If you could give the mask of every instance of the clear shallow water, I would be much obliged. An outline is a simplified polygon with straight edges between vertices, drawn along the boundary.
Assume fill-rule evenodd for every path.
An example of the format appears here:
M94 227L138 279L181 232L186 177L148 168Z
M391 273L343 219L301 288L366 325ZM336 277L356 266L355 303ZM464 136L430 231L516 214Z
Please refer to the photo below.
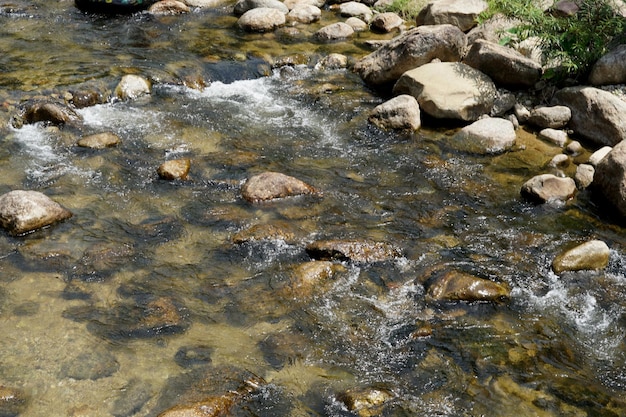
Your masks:
M41 190L75 213L70 221L20 239L0 237L0 385L24 390L29 401L22 415L150 416L184 400L235 390L249 372L265 379L261 389L239 400L230 413L243 416L353 416L337 398L340 392L375 387L392 393L377 415L488 416L614 416L624 415L626 383L624 229L602 217L584 192L567 207L532 206L519 199L519 186L558 151L520 130L518 139L527 148L494 158L461 154L446 140L454 127L425 128L413 135L383 134L367 124L367 111L382 101L350 73L300 67L272 72L264 58L305 51L314 55L332 51L366 53L353 45L318 45L304 40L282 45L271 35L246 35L233 29L235 19L225 10L204 11L181 17L154 18L142 15L111 18L83 15L68 2L16 2L2 6L2 93L7 106L0 163L3 192L19 188ZM126 72L137 72L156 80L152 96L132 102L107 103L79 110L84 122L76 128L8 127L13 105L22 98L94 86L112 89ZM344 263L342 270L301 297L287 291L295 267L310 260L304 248L309 241L325 238L350 238L391 242L402 248L403 257L378 264ZM504 304L431 304L424 299L424 279L442 265L506 283L512 288L512 300ZM323 197L289 199L263 205L247 204L238 189L249 175L269 169L301 178L323 191ZM604 239L612 249L611 263L605 271L556 276L549 270L553 258L564 246L593 238ZM159 180L155 170L162 160L187 156L193 161L189 181L172 183ZM74 144L80 135L111 130L123 139L118 147L101 151L80 150ZM289 238L233 244L235 235L255 225L277 225ZM210 84L201 91L180 85L190 75ZM150 326L156 310L160 328Z

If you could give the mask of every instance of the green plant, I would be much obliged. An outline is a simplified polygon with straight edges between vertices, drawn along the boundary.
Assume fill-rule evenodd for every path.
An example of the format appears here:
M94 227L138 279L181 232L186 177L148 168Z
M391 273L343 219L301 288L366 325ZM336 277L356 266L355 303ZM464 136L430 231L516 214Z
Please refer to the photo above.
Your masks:
M519 41L533 37L537 38L547 64L546 78L558 81L568 78L578 79L586 77L597 59L604 55L617 40L624 40L626 28L626 19L617 11L620 6L624 6L624 0L577 0L578 12L569 17L559 16L541 9L534 0L488 0L489 10L481 16L481 21L499 13L521 22L509 31L509 35L504 38L504 43Z
M382 7L382 11L394 12L401 16L405 21L414 21L421 10L425 7L429 0L393 0L391 4Z

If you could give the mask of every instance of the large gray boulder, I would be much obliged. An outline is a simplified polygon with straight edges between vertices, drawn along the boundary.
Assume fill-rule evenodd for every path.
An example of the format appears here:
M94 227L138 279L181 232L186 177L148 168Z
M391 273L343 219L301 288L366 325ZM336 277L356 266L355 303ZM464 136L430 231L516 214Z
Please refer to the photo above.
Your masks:
M471 46L464 60L466 64L481 71L491 77L494 82L499 85L516 88L534 86L540 79L542 72L541 65L511 48L483 40L476 40Z
M373 85L383 85L392 83L398 80L403 73L437 59L441 61L453 62L460 61L466 46L466 35L456 27L451 25L439 25L437 26L421 26L410 30L388 42L375 51L361 59L355 64L354 69L363 79L367 83Z
M465 151L480 154L494 154L503 152L509 149L515 144L516 138L515 129L512 122L508 120L500 118L492 118L488 117L479 120L469 125L464 127L453 136L453 140L458 147Z
M409 94L416 98L422 111L436 118L444 118L468 121L476 121L481 115L489 114L493 106L496 95L496 87L489 77L481 72L465 64L457 62L441 62L437 63L430 63L406 72L402 75L393 88L394 94Z
M623 141L618 144L597 164L592 186L595 191L599 193L608 202L617 209L622 216L626 217L626 141Z
M572 116L568 126L576 133L600 146L612 146L626 139L626 103L609 92L592 87L570 87L559 90L555 95L555 103L571 108Z
M626 83L626 44L622 44L602 57L595 63L589 76L589 83L593 85L600 85L621 84Z
M0 196L0 223L11 235L20 236L67 219L71 217L72 213L42 193L35 191L15 190Z
M415 130L421 128L421 121L419 104L413 96L407 95L399 95L375 107L369 116L369 121L382 129Z
M479 14L487 10L488 6L487 2L483 0L434 0L427 4L420 12L416 20L416 25L430 25L451 24L457 27L464 32L468 31L477 24L477 18Z

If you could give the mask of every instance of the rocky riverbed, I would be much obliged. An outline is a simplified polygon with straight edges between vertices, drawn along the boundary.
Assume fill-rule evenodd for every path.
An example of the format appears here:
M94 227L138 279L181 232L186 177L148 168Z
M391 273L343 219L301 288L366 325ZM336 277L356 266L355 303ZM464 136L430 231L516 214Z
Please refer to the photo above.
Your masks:
M77 50L90 40L95 61L65 59L47 68L18 67L15 50L8 54L4 84L4 184L0 198L0 218L3 228L1 305L4 361L0 362L0 415L144 416L213 415L505 415L512 409L523 415L619 416L625 412L624 293L622 155L625 107L616 73L625 74L619 48L599 62L589 85L554 89L540 80L543 67L529 55L497 45L498 32L474 24L484 2L433 2L413 23L379 10L382 5L239 0L238 4L165 0L131 16L95 16L74 10L71 3L2 5L7 31L43 20L43 9L72 29L82 19L107 37L81 38ZM72 42L60 33L50 41L56 45ZM76 69L70 76L54 72L70 64ZM116 63L102 71L98 59ZM212 38L199 42L189 30Z

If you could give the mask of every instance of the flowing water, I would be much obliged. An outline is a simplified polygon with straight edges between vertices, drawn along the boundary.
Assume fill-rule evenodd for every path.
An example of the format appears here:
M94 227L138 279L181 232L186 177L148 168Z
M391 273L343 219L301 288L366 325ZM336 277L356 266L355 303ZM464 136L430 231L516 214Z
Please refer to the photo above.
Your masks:
M230 7L196 10L186 16L97 16L78 12L71 1L16 1L0 3L0 97L3 101L0 193L22 188L42 191L75 214L66 222L21 238L0 235L0 385L17 390L27 400L16 409L24 416L155 416L168 407L205 396L232 393L246 377L263 378L258 391L242 394L228 412L238 416L506 416L626 416L626 234L622 226L604 217L585 191L567 205L532 206L519 198L520 186L561 150L538 141L532 133L519 130L517 149L504 155L487 157L462 153L448 140L455 126L433 126L408 135L381 132L367 124L367 112L384 100L348 71L316 69L316 59L336 50L355 59L367 53L365 33L347 43L317 44L310 37L321 24L273 34L246 34L238 30ZM70 90L110 91L129 72L153 79L152 95L128 102L112 101L80 109L81 125L56 128L38 124L15 128L9 123L20 100L41 95L62 97ZM379 263L342 262L332 277L303 294L287 292L294 268L309 261L305 244L327 238L390 242L402 249L402 257ZM512 299L504 303L432 303L425 299L424 281L437 268L461 270L509 285ZM265 204L250 204L241 198L240 186L250 175L269 170L292 175L322 190L323 195L285 199ZM605 240L612 250L606 270L555 275L549 265L563 248L594 238ZM192 159L189 181L160 181L155 170L163 161L180 157ZM119 146L99 152L74 146L81 135L111 130L123 139ZM375 389L387 395L379 406L349 411L341 392L373 393ZM239 233L261 224L282 229L282 237L233 243ZM304 55L309 64L272 69L271 62L301 61ZM326 9L326 23L339 17ZM16 414L6 406L1 415Z

